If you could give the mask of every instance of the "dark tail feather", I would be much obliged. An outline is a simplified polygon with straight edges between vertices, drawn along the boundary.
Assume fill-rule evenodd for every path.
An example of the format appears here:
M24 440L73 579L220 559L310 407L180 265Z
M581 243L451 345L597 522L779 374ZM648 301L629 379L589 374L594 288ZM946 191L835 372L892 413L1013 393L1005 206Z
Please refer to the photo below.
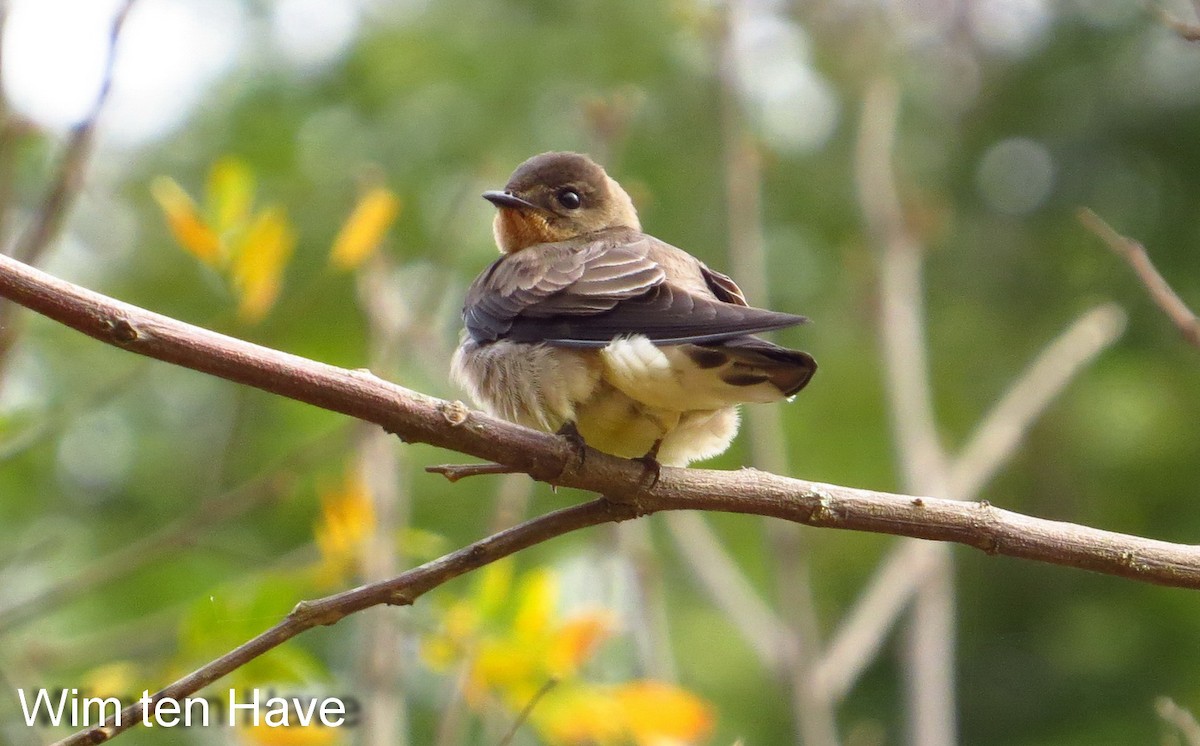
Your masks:
M765 375L767 380L785 396L792 396L805 387L817 369L816 361L806 352L785 348L760 338L747 336L725 341L718 344L699 346L705 349L718 350L728 355L735 362L731 372L732 376L746 375L748 384L750 378Z

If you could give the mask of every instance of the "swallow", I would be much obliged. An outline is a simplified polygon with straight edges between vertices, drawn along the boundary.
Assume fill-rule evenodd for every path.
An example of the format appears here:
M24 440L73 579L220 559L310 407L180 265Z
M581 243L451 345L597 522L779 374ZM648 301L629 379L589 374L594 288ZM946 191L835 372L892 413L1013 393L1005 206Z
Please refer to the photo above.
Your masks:
M497 208L493 224L494 239L502 255L469 286L462 314L465 328L452 362L452 377L487 413L531 428L568 435L599 450L645 463L657 478L659 465L681 466L725 452L739 428L739 404L771 402L792 397L808 383L818 366L808 353L785 348L752 335L808 322L803 316L751 307L734 281L684 251L643 232L631 197L602 167L581 153L551 152L531 157L517 168L502 191L486 191L482 196Z

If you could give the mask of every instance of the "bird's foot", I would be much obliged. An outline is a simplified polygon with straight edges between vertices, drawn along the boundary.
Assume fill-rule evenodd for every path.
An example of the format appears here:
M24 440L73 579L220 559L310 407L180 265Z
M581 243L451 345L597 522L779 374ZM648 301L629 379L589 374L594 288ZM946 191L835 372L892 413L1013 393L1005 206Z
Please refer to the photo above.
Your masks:
M656 441L645 455L631 459L642 464L644 469L641 481L646 484L646 489L653 489L657 484L661 475L662 464L658 461L657 456L662 443L661 439Z
M578 429L575 422L569 420L562 425L555 434L567 440L575 452L576 462L574 466L576 470L582 469L586 461L587 444ZM563 466L565 471L566 465Z

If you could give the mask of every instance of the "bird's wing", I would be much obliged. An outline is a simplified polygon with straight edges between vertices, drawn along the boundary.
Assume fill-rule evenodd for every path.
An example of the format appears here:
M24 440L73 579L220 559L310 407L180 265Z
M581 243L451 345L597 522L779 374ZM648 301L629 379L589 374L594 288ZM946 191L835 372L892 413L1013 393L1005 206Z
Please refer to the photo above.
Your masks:
M733 279L722 273L713 270L701 263L700 266L703 277L708 287L717 298L727 303L743 306L749 305L743 293Z
M708 292L697 291L687 283L673 283L666 268L652 257L670 247L647 235L631 232L617 233L532 247L500 258L469 289L463 314L469 334L479 343L503 339L575 347L603 347L617 337L643 335L658 344L715 342L805 322L804 317L748 307L732 280L702 267Z

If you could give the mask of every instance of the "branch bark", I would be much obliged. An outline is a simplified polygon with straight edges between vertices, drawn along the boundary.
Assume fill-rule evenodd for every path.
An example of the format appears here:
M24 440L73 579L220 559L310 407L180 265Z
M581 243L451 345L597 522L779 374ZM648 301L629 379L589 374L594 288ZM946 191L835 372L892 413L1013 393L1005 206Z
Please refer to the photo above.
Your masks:
M1117 232L1097 214L1089 209L1083 208L1078 211L1078 218L1083 226L1106 243L1114 253L1126 260L1144 286L1152 299L1174 324L1187 342L1200 350L1200 319L1178 295L1157 269L1142 244Z
M519 550L576 529L668 510L706 510L767 516L814 526L868 531L965 544L988 552L1081 568L1156 584L1200 589L1200 547L1181 545L1017 514L982 503L899 495L807 481L746 469L739 471L664 468L656 486L645 489L642 464L591 450L581 464L571 442L468 410L462 403L436 399L382 380L365 371L353 371L313 361L202 329L107 297L56 278L8 257L0 257L0 295L100 340L126 350L190 368L374 423L410 442L423 442L511 466L540 480L603 494L604 498L539 517L386 581L300 605L288 618L255 639L164 689L157 697L187 696L257 655L314 626L332 624L349 614L377 604L408 604L438 584ZM99 743L119 731L94 728L63 743Z

